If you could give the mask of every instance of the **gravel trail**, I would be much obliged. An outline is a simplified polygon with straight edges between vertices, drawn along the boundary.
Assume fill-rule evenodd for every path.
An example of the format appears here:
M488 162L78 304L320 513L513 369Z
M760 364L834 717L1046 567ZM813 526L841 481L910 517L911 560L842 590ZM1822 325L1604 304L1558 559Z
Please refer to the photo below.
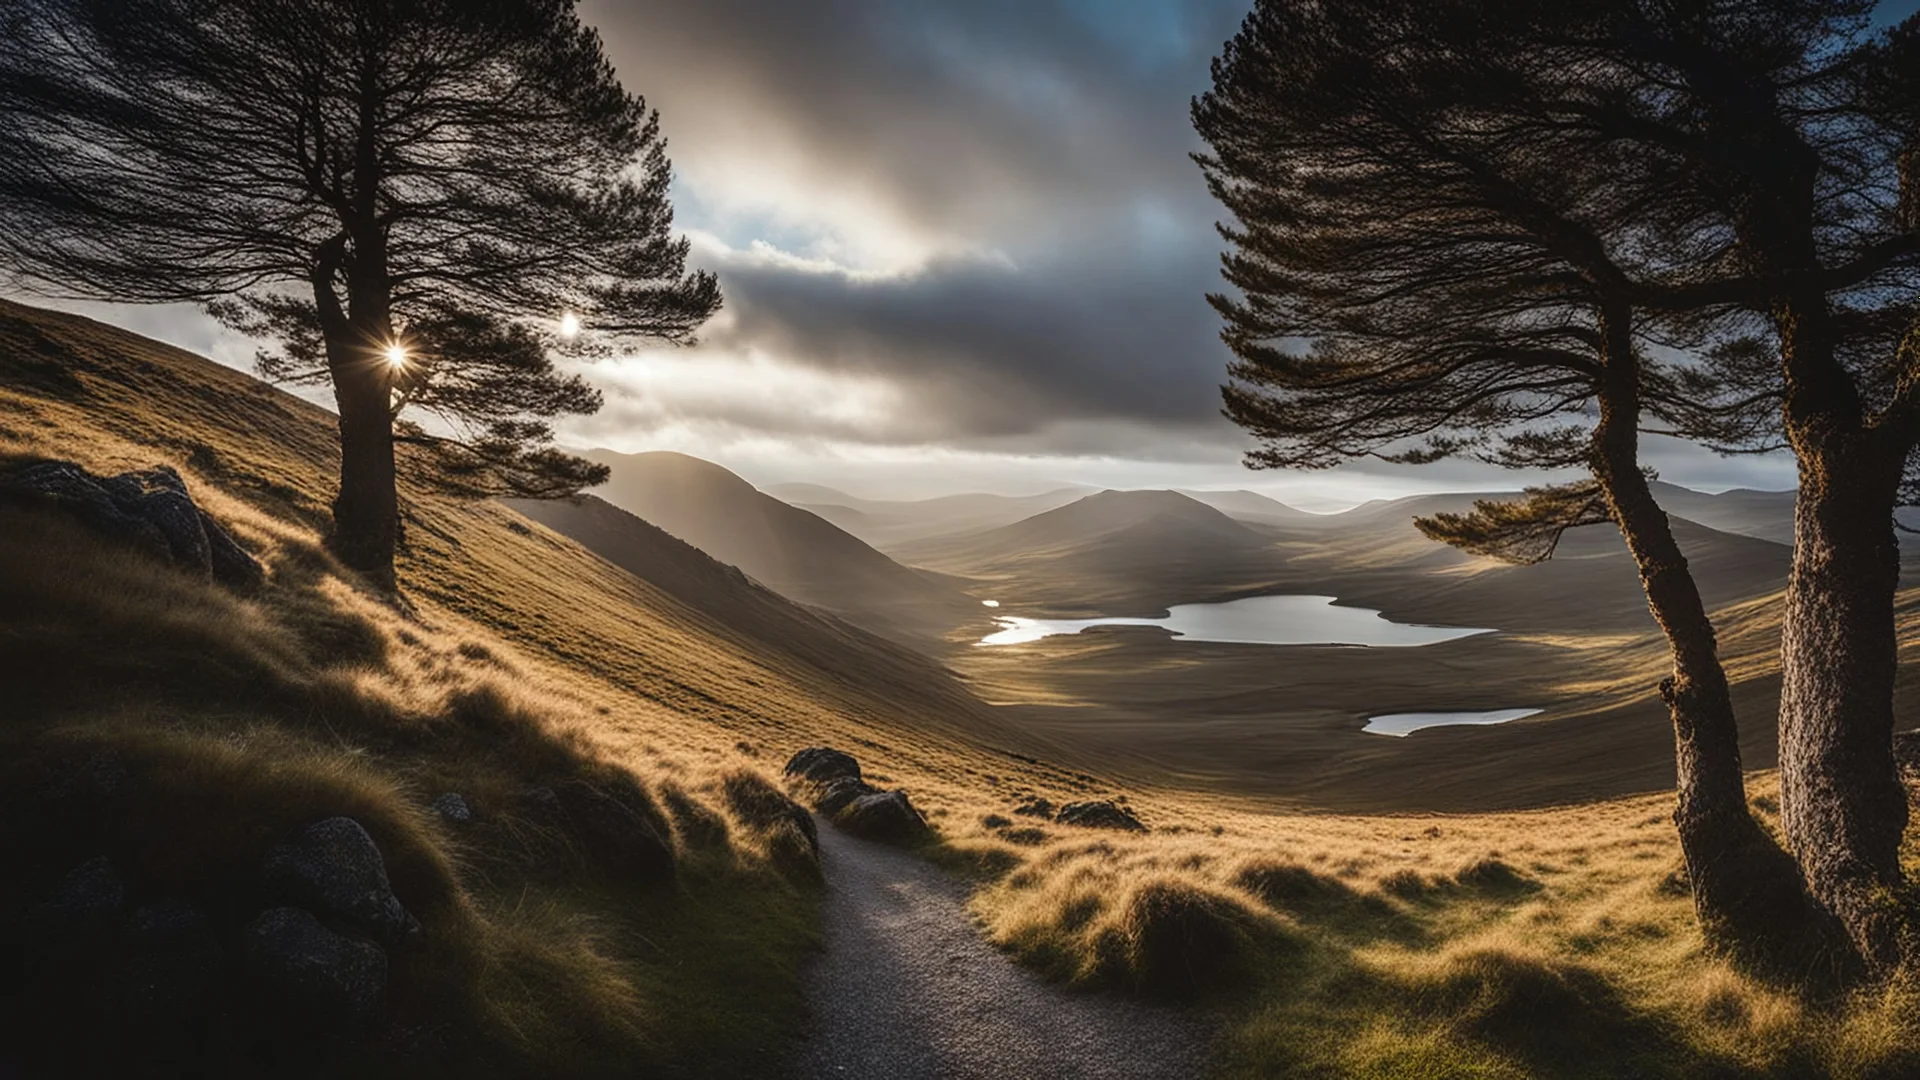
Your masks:
M793 1061L792 1077L858 1080L1026 1080L1189 1078L1204 1072L1208 1026L1197 1016L1110 997L1071 992L1049 985L1000 954L980 935L965 905L966 887L928 862L896 849L850 837L822 823L819 829L826 883L823 911L824 952L805 977L815 1027Z

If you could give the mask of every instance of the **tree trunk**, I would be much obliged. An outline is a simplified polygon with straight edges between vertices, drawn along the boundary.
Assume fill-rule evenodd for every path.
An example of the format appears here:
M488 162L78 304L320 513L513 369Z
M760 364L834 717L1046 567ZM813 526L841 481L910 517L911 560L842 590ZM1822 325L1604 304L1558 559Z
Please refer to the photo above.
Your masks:
M397 586L394 565L398 533L398 510L389 382L384 363L371 346L351 339L328 338L327 349L340 421L340 491L333 505L334 529L332 548L345 564L367 576L377 587L390 590Z
M1782 690L1779 729L1783 827L1815 897L1842 921L1856 948L1875 970L1888 971L1900 960L1903 876L1897 854L1908 819L1907 801L1892 752L1893 692L1897 661L1894 603L1900 560L1891 518L1900 466L1869 435L1821 436L1802 431L1796 441L1800 464L1793 567L1787 591L1782 637Z
M1607 351L1600 396L1601 416L1593 441L1593 467L1640 574L1649 609L1669 644L1674 672L1659 685L1669 709L1675 733L1677 802L1675 818L1697 914L1708 941L1745 962L1783 973L1800 974L1837 963L1831 925L1809 897L1794 861L1754 819L1747 804L1736 720L1712 622L1666 515L1655 499L1638 460L1639 376L1625 313L1614 313L1603 328Z
M384 252L375 238L348 255L345 233L323 244L317 254L312 284L340 421L340 489L333 505L334 531L329 543L339 558L384 590L397 587L394 564L399 531L395 447L392 430L392 378L382 350L392 341L389 284L384 272ZM336 277L344 272L347 279L347 302L343 305L336 290Z

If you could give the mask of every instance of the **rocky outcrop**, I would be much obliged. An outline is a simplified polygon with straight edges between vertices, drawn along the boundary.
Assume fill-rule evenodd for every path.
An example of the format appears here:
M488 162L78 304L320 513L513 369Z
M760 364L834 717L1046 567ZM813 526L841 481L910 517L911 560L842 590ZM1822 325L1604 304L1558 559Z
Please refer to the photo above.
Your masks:
M793 785L809 798L816 810L842 829L867 838L907 844L930 837L932 831L921 812L913 806L905 790L880 790L864 781L858 763L851 755L826 747L812 747L796 753L783 770Z
M1061 807L1054 819L1057 823L1087 828L1097 828L1141 832L1147 831L1145 825L1129 811L1110 801L1102 800L1069 803Z
M40 461L0 474L0 498L58 509L93 530L116 541L130 545L195 576L240 589L256 588L265 578L259 562L239 545L222 525L195 504L177 472L166 465L102 478L69 461Z
M419 931L419 925L391 889L381 852L365 828L349 817L335 817L312 824L297 837L270 850L261 870L266 884L285 900L342 921L382 941L393 942Z

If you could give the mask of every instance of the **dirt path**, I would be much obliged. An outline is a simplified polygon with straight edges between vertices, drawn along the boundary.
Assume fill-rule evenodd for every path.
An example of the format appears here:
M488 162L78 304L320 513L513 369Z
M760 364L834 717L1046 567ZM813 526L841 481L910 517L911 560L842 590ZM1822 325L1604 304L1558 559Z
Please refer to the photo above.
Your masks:
M1114 998L1065 991L1016 966L982 939L965 907L966 887L925 861L894 849L847 836L822 823L820 834L827 887L822 913L825 951L807 974L807 994L814 1013L814 1031L798 1052L790 1074L797 1078L1006 1080L1088 1078L1190 1078L1203 1072L1207 1031L1202 1021L1189 1015Z

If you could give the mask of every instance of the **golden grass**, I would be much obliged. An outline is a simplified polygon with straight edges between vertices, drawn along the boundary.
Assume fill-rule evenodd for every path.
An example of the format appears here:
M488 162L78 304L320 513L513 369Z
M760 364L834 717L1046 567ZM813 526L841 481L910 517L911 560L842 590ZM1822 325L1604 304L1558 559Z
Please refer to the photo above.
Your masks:
M1067 981L1220 998L1221 985L1192 986L1183 975L1141 966L1136 940L1143 892L1172 889L1206 897L1233 932L1250 985L1226 994L1231 1017L1218 1071L1227 1076L1903 1076L1920 1067L1920 1026L1911 991L1897 988L1825 1001L1752 977L1707 952L1696 928L1670 820L1671 797L1647 796L1525 813L1379 817L1265 813L1219 800L1152 791L1134 800L1157 830L1144 836L1046 827L1044 840L1008 836L1028 824L968 819L948 832L949 859L992 871L973 904L990 937L1028 963ZM1757 776L1756 812L1771 813L1772 777Z
M1226 1024L1218 1071L1229 1076L1901 1076L1920 1071L1917 996L1903 985L1827 1002L1756 981L1706 953L1693 922L1665 795L1540 810L1450 815L1304 813L1179 778L1126 783L1047 763L1048 746L971 699L936 668L753 593L680 547L642 538L621 571L501 508L410 497L404 604L395 608L356 589L319 546L331 450L327 415L190 356L77 320L0 305L0 454L70 457L100 472L165 462L270 565L269 588L243 599L159 571L47 520L0 530L0 655L15 708L0 730L11 776L116 752L154 778L128 848L155 853L148 874L195 887L254 857L262 836L321 812L354 812L378 836L436 945L416 966L395 969L396 1000L435 1038L392 1060L490 1073L635 1071L766 1075L803 1018L798 975L811 935L813 892L793 863L796 839L766 796L787 753L820 741L856 753L873 782L907 787L942 836L930 855L973 875L983 931L1021 960L1068 982L1201 998ZM672 834L682 872L667 893L595 874L590 850L575 871L553 872L542 824L511 809L527 785L573 777L640 784ZM0 894L12 903L88 853L18 805L33 789L9 779L3 843L47 846ZM1124 796L1153 832L1094 833L1010 814L1036 794L1055 800ZM457 789L482 809L483 827L463 834L426 814L427 799ZM1625 694L1628 659L1596 656L1595 687Z
M276 564L276 584L257 599L240 599L101 544L66 521L13 511L0 535L0 604L9 613L0 647L16 705L0 734L0 847L13 871L0 886L0 909L27 911L69 867L105 851L139 898L186 898L225 926L244 922L256 902L246 886L269 846L314 820L343 814L362 822L382 849L396 892L425 926L423 944L394 952L386 1013L390 1030L436 1032L429 1042L346 1047L335 1066L512 1075L548 1070L587 1075L629 1064L699 1061L710 1076L764 1067L801 1019L793 972L810 941L813 894L755 843L730 843L719 750L708 760L659 747L640 762L582 733L595 709L528 671L504 646L446 633L355 593L331 573L307 588L287 585L287 564ZM525 807L529 788L578 783L617 793L635 774L673 790L679 814L700 813L719 824L719 843L680 840L678 882L633 876L616 838L556 826ZM220 1008L249 1022L205 1049L272 1071L312 1049L235 999ZM22 1008L11 1021L61 1032L92 991L78 985ZM461 792L478 816L465 827L442 822L426 804L445 791ZM145 1052L135 1043L95 1045L110 1054Z

